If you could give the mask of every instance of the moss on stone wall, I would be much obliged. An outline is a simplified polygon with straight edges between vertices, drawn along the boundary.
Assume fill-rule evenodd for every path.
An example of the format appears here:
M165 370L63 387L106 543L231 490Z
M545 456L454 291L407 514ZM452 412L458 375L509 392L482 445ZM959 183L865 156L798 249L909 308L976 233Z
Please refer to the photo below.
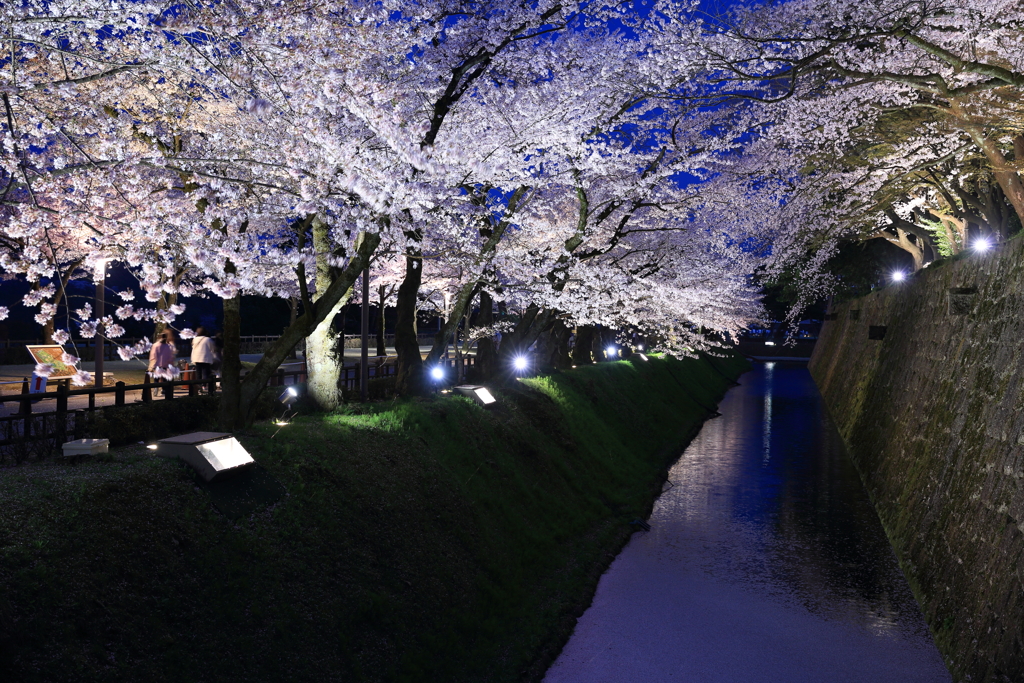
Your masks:
M1024 240L1013 240L998 253L972 257L918 273L915 278L837 307L835 320L826 322L809 368L858 467L908 579L921 604L938 645L956 679L983 682L1024 681L1024 380L1021 364L1024 336ZM869 340L868 327L886 325L884 340ZM861 311L854 320L849 311Z

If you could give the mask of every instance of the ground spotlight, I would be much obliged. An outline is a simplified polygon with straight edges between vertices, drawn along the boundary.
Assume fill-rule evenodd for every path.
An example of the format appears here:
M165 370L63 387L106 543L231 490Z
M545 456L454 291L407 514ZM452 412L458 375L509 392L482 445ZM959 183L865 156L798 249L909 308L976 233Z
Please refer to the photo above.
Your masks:
M648 359L648 357L646 355L642 353L637 353L638 357L643 361L647 361Z
M905 278L904 272L900 270L895 270L891 275L891 279L895 282L902 282Z
M152 450L156 450L158 449L158 445L156 444L150 444L146 446L147 449Z
M279 398L280 402L287 406L289 406L294 403L297 399L298 394L297 390L293 387L288 387L281 395Z
M437 367L432 368L430 373L432 378L436 381L444 380L444 370L439 366L435 366Z
M496 400L486 387L475 385L461 385L454 388L457 392L473 399L481 406L488 406L496 402Z
M517 356L513 362L514 368L519 371L525 370L528 365L528 359L524 356Z
M606 349L606 357L610 358L614 357L618 355L617 348L614 346L608 346Z
M992 245L988 238L980 237L974 241L973 246L974 251L981 253L983 253L991 249Z

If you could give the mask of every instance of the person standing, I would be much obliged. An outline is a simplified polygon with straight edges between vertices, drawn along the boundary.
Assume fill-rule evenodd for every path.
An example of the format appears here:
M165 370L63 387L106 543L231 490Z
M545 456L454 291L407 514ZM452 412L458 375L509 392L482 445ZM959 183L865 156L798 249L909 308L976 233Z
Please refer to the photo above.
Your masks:
M156 343L150 348L148 372L155 382L166 382L173 378L172 368L175 361L177 351L173 339L173 334L170 329L166 329L160 333ZM163 393L166 397L174 390L169 384L164 387Z
M192 341L191 361L196 368L196 379L206 380L211 378L213 365L216 361L216 348L214 340L207 335L206 331L203 327L199 327L196 331L195 335Z

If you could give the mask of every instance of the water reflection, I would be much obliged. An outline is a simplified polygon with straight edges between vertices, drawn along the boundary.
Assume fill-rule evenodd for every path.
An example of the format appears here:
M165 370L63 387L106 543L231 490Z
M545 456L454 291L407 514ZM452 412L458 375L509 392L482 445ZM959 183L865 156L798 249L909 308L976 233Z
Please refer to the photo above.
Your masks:
M825 413L805 365L769 362L741 378L742 385L730 391L719 408L723 416L707 423L668 476L674 485L660 497L651 516L652 532L636 535L602 579L592 606L579 621L575 633L545 681L678 681L738 683L770 681L937 682L950 680L858 477Z

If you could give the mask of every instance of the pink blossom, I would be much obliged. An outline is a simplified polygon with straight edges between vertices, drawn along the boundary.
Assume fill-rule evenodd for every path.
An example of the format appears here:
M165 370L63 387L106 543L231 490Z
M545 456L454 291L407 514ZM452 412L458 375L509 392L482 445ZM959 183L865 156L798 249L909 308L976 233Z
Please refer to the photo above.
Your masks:
M37 363L34 369L33 374L40 377L47 378L51 376L54 370L53 365L44 363Z
M83 370L78 370L71 378L71 383L77 386L85 386L91 384L93 381L93 377L91 373Z

